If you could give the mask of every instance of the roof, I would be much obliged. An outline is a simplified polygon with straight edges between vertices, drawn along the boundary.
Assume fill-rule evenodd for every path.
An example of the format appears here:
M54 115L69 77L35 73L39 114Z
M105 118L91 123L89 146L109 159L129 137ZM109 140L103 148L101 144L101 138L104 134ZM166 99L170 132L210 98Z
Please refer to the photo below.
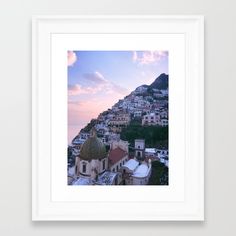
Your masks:
M136 177L144 177L148 176L149 172L149 168L148 168L147 164L142 163L144 164L139 165L135 171L134 172L133 176Z
M79 155L81 159L86 160L98 159L102 159L106 157L106 151L105 146L99 138L97 138L95 131L94 131L93 135L86 140L82 146L80 151L80 155Z
M97 181L94 181L87 177L83 177L81 176L77 179L72 182L71 184L74 185L111 185L115 182L114 181L118 174L113 172L105 171L103 174L99 175Z
M78 179L72 182L72 185L90 185L91 183L90 179L85 177L79 177Z
M133 171L139 164L139 162L134 159L130 159L130 160L126 162L123 166L128 168L129 170Z
M116 148L111 150L110 150L108 158L109 158L109 161L111 165L112 165L118 162L122 159L127 155L127 152L123 150L119 147Z
M154 148L145 148L145 152L152 153L156 153L158 151Z
M113 172L105 171L104 173L98 176L98 180L97 180L96 184L105 185L112 185L115 179L118 174Z

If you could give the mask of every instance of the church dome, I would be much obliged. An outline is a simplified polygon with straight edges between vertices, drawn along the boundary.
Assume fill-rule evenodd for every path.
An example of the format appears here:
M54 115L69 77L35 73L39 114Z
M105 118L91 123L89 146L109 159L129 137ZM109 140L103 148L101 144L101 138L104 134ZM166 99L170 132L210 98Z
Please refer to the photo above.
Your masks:
M93 129L92 132L92 136L87 139L82 146L80 150L80 158L87 161L95 159L102 159L106 157L106 151L105 146L102 141L98 138L97 138L95 129Z

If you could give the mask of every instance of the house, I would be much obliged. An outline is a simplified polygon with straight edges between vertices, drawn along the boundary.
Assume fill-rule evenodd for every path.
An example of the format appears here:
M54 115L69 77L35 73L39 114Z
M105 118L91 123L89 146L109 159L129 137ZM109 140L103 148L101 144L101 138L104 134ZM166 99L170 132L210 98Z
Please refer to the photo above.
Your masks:
M130 122L131 118L130 119L130 114L125 112L120 112L116 114L109 122L109 126L113 133L114 132L119 132L117 133L121 132L122 128L127 126Z
M157 155L157 149L155 148L145 148L145 156L154 157L158 156Z
M164 118L162 119L157 123L161 126L168 126L168 119Z
M142 115L142 110L137 110L135 111L134 111L133 115L134 113L134 117L141 117Z
M160 121L160 117L154 113L149 113L151 114L144 115L142 119L142 125L149 125L147 126L152 125L157 125L159 122Z

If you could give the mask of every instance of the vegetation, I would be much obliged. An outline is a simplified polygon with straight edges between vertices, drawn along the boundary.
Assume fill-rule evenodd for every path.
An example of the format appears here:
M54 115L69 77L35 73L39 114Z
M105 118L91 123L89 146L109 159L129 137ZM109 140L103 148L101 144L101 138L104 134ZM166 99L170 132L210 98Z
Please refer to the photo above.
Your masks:
M93 119L85 126L87 127L85 127L80 131L85 132L90 132L90 131L98 122L98 120L97 119Z
M121 140L126 140L132 145L130 146L134 146L134 140L137 139L145 139L145 143L146 147L160 147L168 149L168 125L167 127L155 126L142 126L140 121L138 120L132 120L130 124L126 128L122 129L121 136Z
M152 172L149 181L148 185L168 185L169 180L168 175L168 169L164 164L159 162L160 161L156 161L152 162Z

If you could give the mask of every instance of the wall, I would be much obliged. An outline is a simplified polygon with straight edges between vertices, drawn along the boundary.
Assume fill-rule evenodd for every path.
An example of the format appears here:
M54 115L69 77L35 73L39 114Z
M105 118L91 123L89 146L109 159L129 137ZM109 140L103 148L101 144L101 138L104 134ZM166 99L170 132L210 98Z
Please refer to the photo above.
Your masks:
M235 0L229 0L134 0L45 0L2 0L0 4L0 27L1 31L0 42L0 105L1 110L0 121L0 142L1 146L0 183L0 235L20 235L31 236L42 235L46 236L53 235L132 235L160 235L164 236L177 235L185 236L206 235L236 235L235 225L236 195L235 185L236 173L235 137L236 127L235 123L236 115L234 100L236 100L235 57L236 27ZM112 223L100 222L93 223L65 222L42 222L35 223L31 222L31 77L31 16L38 14L90 14L204 14L206 23L205 38L205 64L206 68L205 79L205 122L206 130L205 134L206 140L205 158L206 168L206 196L205 200L206 221L202 223L196 222L158 222L140 223L116 222Z

